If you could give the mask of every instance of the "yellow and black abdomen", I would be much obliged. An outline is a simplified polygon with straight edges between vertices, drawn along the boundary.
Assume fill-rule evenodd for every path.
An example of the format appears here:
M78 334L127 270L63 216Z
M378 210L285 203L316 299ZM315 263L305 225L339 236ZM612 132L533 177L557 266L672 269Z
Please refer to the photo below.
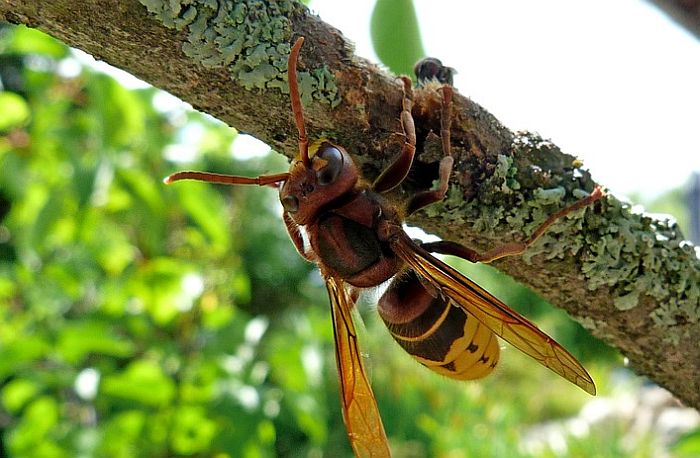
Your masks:
M414 272L410 271L393 279L387 291L383 294L378 303L378 311L392 335L399 345L421 363L433 371L455 379L464 380L483 378L492 371L498 361L499 351L498 340L494 333L461 308L454 306L437 292L427 289Z

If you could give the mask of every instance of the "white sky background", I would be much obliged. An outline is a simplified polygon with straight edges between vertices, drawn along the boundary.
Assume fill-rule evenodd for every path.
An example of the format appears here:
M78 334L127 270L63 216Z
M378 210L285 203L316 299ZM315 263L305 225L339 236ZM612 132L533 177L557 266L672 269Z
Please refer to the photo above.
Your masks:
M592 0L580 2L550 0L532 1L505 0L485 1L414 0L426 53L457 69L455 85L461 92L486 108L511 130L531 130L551 139L567 153L578 156L593 173L594 179L621 196L638 190L647 198L686 183L692 171L700 171L700 42L644 0ZM355 43L357 54L377 62L370 40L369 23L374 0L312 0L310 8Z

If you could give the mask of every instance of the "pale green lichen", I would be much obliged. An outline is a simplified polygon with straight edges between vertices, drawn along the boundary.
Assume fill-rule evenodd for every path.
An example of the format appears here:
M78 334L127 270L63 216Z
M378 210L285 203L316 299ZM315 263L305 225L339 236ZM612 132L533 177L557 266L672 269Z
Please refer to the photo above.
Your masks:
M641 291L633 291L631 293L619 296L613 299L614 306L620 310L629 310L636 307L638 305L639 297Z
M288 94L287 75L287 60L293 33L290 16L300 13L302 5L292 0L270 2L259 0L139 0L165 27L187 31L187 42L183 43L182 49L185 54L208 68L226 67L233 79L247 89L277 89ZM298 77L302 102L307 105L314 100L330 104L333 108L341 102L334 76L326 65L308 72L299 72Z
M503 235L502 228L504 224L508 226L510 232L518 235L531 233L548 218L551 213L563 205L566 195L566 190L559 186L549 189L539 188L533 191L532 196L525 198L520 191L521 185L517 179L518 170L510 156L499 155L492 175L480 185L480 192L478 198L468 203L462 201L458 212L468 215L466 222L485 235L494 237ZM552 253L546 250L538 250L534 247L526 253L525 259L528 263L533 255L546 253L550 257L560 256L561 252ZM560 232L571 228L575 223L570 222L566 224L559 222L559 227L552 229ZM450 208L436 209L438 211L452 211L457 207L455 198ZM575 221L580 212L567 216L564 221Z
M656 324L668 327L688 322L695 323L700 322L700 264L694 247L683 238L675 222L671 220L658 220L647 215L632 211L631 205L611 197L607 198L607 213L589 221L587 238L591 242L590 249L583 258L583 271L589 279L589 288L610 287L616 295L613 303L622 310L628 310L637 306L643 296L650 296L658 305L650 315Z
M513 161L512 157L504 155L498 155L496 168L491 178L496 182L501 182L500 191L505 194L509 194L516 190L520 189L520 183L516 180L517 172L517 168L513 167Z
M558 188L547 190L541 189L536 192L535 198L524 202L521 194L515 191L520 191L520 184L517 179L518 171L511 157L506 155L498 155L495 167L490 177L480 184L479 198L468 203L464 201L462 189L458 186L451 185L445 200L427 207L425 212L432 217L438 216L452 223L469 224L476 231L488 236L496 237L499 226L504 222L508 224L514 232L526 231L532 226L532 230L544 221L551 211L551 204L556 204L562 199L565 192L563 188ZM535 214L533 222L533 210Z
M604 339L602 340L610 341L614 340L614 334L609 331L610 326L609 323L603 320L597 320L587 316L582 316L578 315L580 316L575 316L576 321L589 331L593 333L598 337Z
M612 303L618 310L627 311L636 308L646 296L651 297L657 305L650 317L658 325L667 329L668 342L678 342L681 336L675 334L673 327L680 324L700 322L700 263L695 248L684 240L674 220L659 220L633 210L632 206L611 196L606 196L603 206L605 211L599 214L584 208L566 216L557 222L532 246L522 255L525 263L531 263L534 256L543 256L548 259L578 256L582 263L582 272L590 290L605 288L612 293ZM556 210L589 193L577 188L567 200L567 191L560 186L549 189L534 189L527 198L510 185L518 182L516 169L511 158L501 154L497 161L494 173L480 185L478 196L468 203L460 199L461 190L455 186L450 188L447 199L427 209L428 215L455 220L470 226L487 237L504 237L504 228L516 239L529 235Z

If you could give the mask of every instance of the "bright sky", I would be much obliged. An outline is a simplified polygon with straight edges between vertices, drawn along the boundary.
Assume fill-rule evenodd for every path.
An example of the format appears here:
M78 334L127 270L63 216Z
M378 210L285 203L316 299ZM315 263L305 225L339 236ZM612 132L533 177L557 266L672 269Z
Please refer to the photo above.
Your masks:
M481 104L512 130L531 130L551 139L566 152L581 158L597 180L618 194L640 191L647 197L686 183L692 171L700 171L700 42L644 0L592 0L580 2L550 0L532 1L507 0L485 1L415 0L426 53L459 70L454 83L460 92ZM312 0L310 8L355 43L357 53L376 62L369 35L369 21L374 0L353 0L351 4L334 0Z

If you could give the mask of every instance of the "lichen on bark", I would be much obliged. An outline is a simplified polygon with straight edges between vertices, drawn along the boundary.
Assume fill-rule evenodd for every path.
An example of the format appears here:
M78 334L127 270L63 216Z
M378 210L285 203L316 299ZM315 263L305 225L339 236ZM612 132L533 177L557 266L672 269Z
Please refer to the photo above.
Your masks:
M271 2L259 0L139 0L164 26L187 32L187 41L182 44L184 54L208 68L225 67L230 73L232 78L247 90L276 88L288 94L287 73L287 61L294 32L290 18L301 13L301 4L291 0ZM325 64L310 71L299 71L298 78L302 103L309 104L316 100L334 107L341 103L337 87L334 83L334 76Z

